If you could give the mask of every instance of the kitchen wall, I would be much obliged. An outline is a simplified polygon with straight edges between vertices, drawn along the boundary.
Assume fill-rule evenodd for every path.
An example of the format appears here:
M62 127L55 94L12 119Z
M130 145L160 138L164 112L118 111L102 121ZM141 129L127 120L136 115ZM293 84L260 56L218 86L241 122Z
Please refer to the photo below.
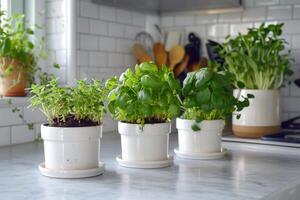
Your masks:
M40 135L40 124L46 120L45 116L38 110L33 110L28 107L28 97L19 97L17 98L12 98L0 99L0 146L23 143L33 141ZM66 53L65 24L66 20L65 9L65 0L48 0L43 2L44 9L40 10L37 12L40 18L39 22L44 22L44 24L38 24L43 27L43 34L45 35L45 39L46 46L49 51L47 60L39 64L41 65L46 72L55 74L59 79L62 84L66 83L66 63L67 57ZM52 67L53 63L58 63L62 66L60 70L55 69ZM7 103L11 100L11 104Z
M167 15L161 16L161 25L164 31L173 30L178 30L186 33L193 32L197 33L201 37L203 44L203 48L204 54L206 54L205 45L205 41L208 39L212 39L222 43L228 34L233 35L237 35L238 32L246 32L248 28L259 26L262 22L271 23L285 22L283 33L283 37L289 42L288 48L292 49L292 55L295 59L295 63L293 64L294 74L293 78L300 78L300 0L245 0L243 3L245 7L243 12L220 14L205 14L191 15L187 13L182 15ZM295 86L295 84L293 84L281 90L283 115L282 116L283 120L300 115L300 89Z

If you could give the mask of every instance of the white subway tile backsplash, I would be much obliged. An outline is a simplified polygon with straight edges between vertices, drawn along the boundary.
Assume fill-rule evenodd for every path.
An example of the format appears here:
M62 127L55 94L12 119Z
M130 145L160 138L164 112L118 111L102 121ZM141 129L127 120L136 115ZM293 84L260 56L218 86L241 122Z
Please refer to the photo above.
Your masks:
M242 20L243 22L254 21L262 21L266 19L266 8L264 7L261 7L257 8L246 8L242 15Z
M186 27L186 32L188 33L192 32L197 34L202 40L202 38L206 38L206 34L207 30L205 25L198 25L196 26L190 26Z
M113 23L109 23L108 28L108 36L120 37L124 37L124 25Z
M103 21L95 20L91 19L90 22L90 33L100 35L107 35L108 33L108 25L107 23Z
M84 17L97 18L98 18L98 5L94 4L94 3L86 1L80 1L80 15Z
M47 9L46 7L47 11L47 17L59 17L63 16L65 12L65 8L64 1L50 1L52 2L48 2L46 3Z
M66 65L67 63L67 54L66 50L59 50L55 52L56 54L56 62L60 64L61 65Z
M295 61L295 64L300 64L300 49L293 49L291 52L291 54ZM299 76L298 78L300 78Z
M0 127L0 146L3 146L10 145L11 141L11 132L10 127Z
M125 67L134 67L135 65L136 64L137 64L136 60L132 54L125 54L124 57L124 63Z
M89 20L88 18L78 17L77 20L77 31L81 33L90 33L90 27Z
M63 33L59 34L51 34L47 36L47 48L51 50L61 50L66 49L66 43L65 34Z
M97 36L85 35L80 35L79 39L80 41L80 49L87 50L97 50L98 48L98 38Z
M207 15L197 15L196 18L196 24L205 24L216 23L217 21L217 15L213 14L209 14Z
M286 112L300 112L300 103L299 98L295 97L282 97L282 105L284 105L283 107L283 111Z
M177 17L176 15L174 19L175 25L176 26L180 26L193 25L195 22L195 17L191 15L192 16L181 15L177 15Z
M286 34L295 34L300 33L300 20L291 20L289 21L284 21L283 32Z
M114 52L116 49L116 40L115 38L105 37L100 37L99 42L99 49L102 51L107 51Z
M292 83L290 86L290 95L294 97L300 97L300 86L299 88L296 84ZM299 101L299 107L300 105L300 99Z
M115 8L106 6L101 6L103 5L99 6L99 18L102 20L112 21L116 21L116 12Z
M22 114L23 114L23 109L22 107L18 107L18 110L19 108L20 112L12 112L12 109L10 108L0 108L1 117L0 118L0 126L7 126L11 125L22 124L23 122L23 120L17 115Z
M133 39L131 40L135 39L136 35L140 32L145 31L144 29L139 27L133 26L125 26L125 32L124 37L129 39Z
M255 2L255 6L266 6L275 5L279 4L279 0L256 0Z
M207 31L209 37L226 37L229 33L228 24L212 24L214 25L209 25Z
M93 67L106 66L107 66L107 54L103 52L90 52L89 55L89 65Z
M300 17L300 4L298 5L294 5L293 16L294 19L299 19Z
M133 42L132 40L124 39L118 39L117 42L116 51L122 53L130 53L131 51L132 45L133 47Z
M241 13L239 12L235 12L237 13L230 13L220 14L218 17L218 22L221 23L229 23L240 22L241 20Z
M38 109L33 110L32 108L26 108L25 106L24 111L24 118L27 123L39 122L43 122L47 120L47 119L43 113Z
M108 59L108 66L113 67L119 67L123 66L124 61L123 57L124 58L123 54L117 53L110 53Z
M294 49L300 49L300 32L299 35L293 35L292 38L292 42L291 42L293 50Z
M116 12L117 22L127 24L132 24L132 12L125 10L121 9L117 9Z
M88 51L77 51L77 64L80 66L88 66L89 64L89 55Z
M28 142L34 141L35 137L35 130L29 130L27 126L28 125L23 125L19 126L16 126L12 127L11 132L11 143L14 144L18 144Z
M132 15L132 24L136 26L145 27L146 17L144 14L138 13L133 12Z
M161 19L161 26L164 27L169 27L174 26L174 20L173 16L162 16Z
M292 17L292 7L289 5L285 6L276 6L268 7L268 14L267 19L270 20L276 20L287 19L291 19Z
M243 33L241 34L247 33L248 29L252 27L253 27L252 23L245 23L243 24L231 24L230 27L230 34L231 36L235 36L239 34L237 33Z
M253 7L254 7L255 1L256 0L243 0L242 2L244 7L246 8Z

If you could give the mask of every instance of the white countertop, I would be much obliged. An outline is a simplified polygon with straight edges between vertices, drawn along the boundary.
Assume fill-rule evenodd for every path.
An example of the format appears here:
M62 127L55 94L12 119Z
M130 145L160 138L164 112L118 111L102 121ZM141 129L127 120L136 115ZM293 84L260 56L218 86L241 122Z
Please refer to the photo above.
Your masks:
M128 200L161 199L203 199L207 200L214 199L259 199L295 181L300 179L300 148L279 147L260 145L232 143L228 142L223 144L229 150L228 154L224 159L207 161L175 160L174 165L170 167L158 169L134 169L119 167L114 157L121 152L119 135L115 133L107 133L102 140L101 153L101 159L106 165L106 170L103 175L92 178L67 180L48 178L40 175L37 167L43 160L42 143L33 143L0 148L0 199L7 200L11 199L18 200L34 199L62 200L115 199ZM170 154L173 154L173 150L177 145L177 134L171 134L170 149Z

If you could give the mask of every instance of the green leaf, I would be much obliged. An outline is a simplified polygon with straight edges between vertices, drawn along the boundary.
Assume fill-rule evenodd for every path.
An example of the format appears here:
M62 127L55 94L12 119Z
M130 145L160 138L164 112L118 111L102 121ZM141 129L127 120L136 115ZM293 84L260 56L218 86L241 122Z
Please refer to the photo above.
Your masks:
M192 128L193 131L200 131L201 130L199 126L197 124L193 124L191 128Z

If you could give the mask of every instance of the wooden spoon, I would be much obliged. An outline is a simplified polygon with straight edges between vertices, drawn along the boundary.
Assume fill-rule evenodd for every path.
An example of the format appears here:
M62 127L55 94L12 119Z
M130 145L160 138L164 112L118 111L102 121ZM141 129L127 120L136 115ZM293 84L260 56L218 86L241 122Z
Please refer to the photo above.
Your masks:
M163 44L159 42L158 42L156 43L155 43L153 47L154 59L157 65L157 66L161 67L161 66L166 64L167 60L167 51L166 53L165 48Z
M137 43L135 43L132 48L132 51L135 57L138 62L138 63L151 61L152 60L150 56L149 56L144 48L141 44Z
M172 69L173 70L176 65L177 64L182 61L183 57L184 59L185 52L184 48L182 46L178 45L177 45L173 47L172 47L169 53L169 65L170 69Z
M183 61L178 65L176 67L174 71L176 77L178 77L186 68L189 61L189 56L187 53L184 57Z

